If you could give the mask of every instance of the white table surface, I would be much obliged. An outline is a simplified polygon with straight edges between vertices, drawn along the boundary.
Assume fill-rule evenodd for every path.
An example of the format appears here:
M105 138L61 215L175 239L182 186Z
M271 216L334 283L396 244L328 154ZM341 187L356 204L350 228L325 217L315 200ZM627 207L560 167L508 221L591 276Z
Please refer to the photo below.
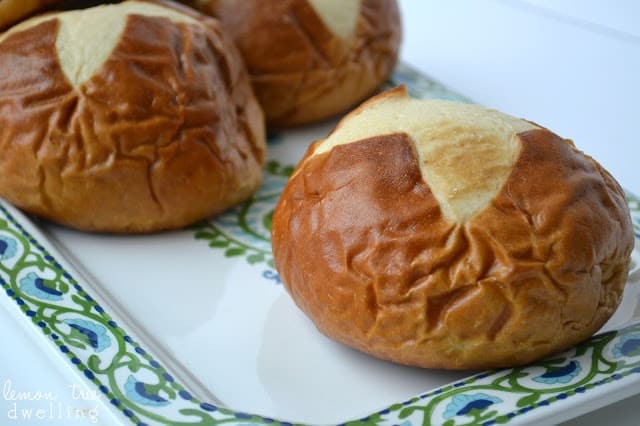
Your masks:
M639 153L635 127L640 119L640 35L640 2L632 0L528 0L451 0L447 1L401 0L405 30L402 58L437 80L482 104L537 122L574 141L577 146L597 159L629 190L640 195L640 173L636 164ZM25 322L16 320L12 314L0 308L0 332L4 346L0 353L0 387L5 387L8 381L15 390L54 392L63 407L92 407L91 402L74 399L71 385L82 383L69 371L61 371L45 353L47 349L35 343ZM638 425L640 396L635 396L570 421L566 425ZM46 424L91 425L90 419L53 421L33 420L26 422L8 418L11 402L0 396L0 424ZM114 424L113 417L105 410L99 410L98 425Z

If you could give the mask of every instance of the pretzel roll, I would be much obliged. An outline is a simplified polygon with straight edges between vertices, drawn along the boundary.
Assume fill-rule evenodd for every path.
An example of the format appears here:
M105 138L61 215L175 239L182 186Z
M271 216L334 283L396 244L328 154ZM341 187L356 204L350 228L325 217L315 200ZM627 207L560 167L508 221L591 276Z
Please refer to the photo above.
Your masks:
M481 369L522 365L570 347L594 334L614 312L620 302L629 269L634 240L630 215L621 186L595 161L575 148L572 142L530 122L470 104L409 98L401 87L375 97L345 117L328 137L313 144L286 186L273 217L273 247L276 267L291 297L325 335L380 358L415 366L450 369Z
M268 126L279 128L300 125L320 120L345 111L375 91L387 78L396 64L401 36L401 23L396 0L191 0L190 4L218 18L237 44L247 65L255 91L265 112Z
M169 3L128 1L124 3L50 14L23 22L0 36L0 196L26 211L81 230L120 232L145 232L184 226L218 212L249 197L260 186L265 147L263 114L254 96L240 55L215 21L185 7Z

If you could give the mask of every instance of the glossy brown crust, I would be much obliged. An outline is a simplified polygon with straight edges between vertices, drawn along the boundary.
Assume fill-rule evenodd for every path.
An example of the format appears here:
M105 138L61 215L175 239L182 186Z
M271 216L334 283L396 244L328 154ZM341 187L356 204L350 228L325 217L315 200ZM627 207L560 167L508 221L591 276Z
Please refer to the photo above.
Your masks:
M302 164L286 187L273 218L273 247L277 270L294 300L325 335L378 357L415 366L451 369L481 369L524 364L572 346L596 332L613 313L620 302L629 267L633 238L632 225L621 187L597 163L548 130L540 129L519 134L523 147L509 179L490 205L464 224L446 222L427 184L422 179L411 140L404 134L382 136L337 147Z
M0 31L4 30L23 19L35 13L60 3L64 0L0 0Z
M184 226L220 211L250 196L259 185L265 148L263 115L250 87L247 74L238 53L213 20L207 19L200 25L175 23L163 18L130 15L120 41L103 67L88 81L77 89L72 86L60 69L55 48L58 20L51 19L30 29L13 34L0 44L0 113L0 195L26 211L83 230L119 232L144 232Z
M205 12L218 18L237 44L246 62L256 94L265 111L268 127L288 127L317 121L345 111L375 91L388 77L396 64L401 35L401 26L399 12L396 0L363 0L355 34L350 40L343 40L333 34L325 25L306 0L212 0L191 2Z

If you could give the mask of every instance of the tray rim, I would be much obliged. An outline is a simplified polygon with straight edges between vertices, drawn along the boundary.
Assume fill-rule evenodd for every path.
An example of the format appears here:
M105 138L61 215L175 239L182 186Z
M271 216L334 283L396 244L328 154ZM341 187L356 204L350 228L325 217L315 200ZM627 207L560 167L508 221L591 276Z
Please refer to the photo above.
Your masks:
M28 218L0 199L0 238L15 239L15 251L22 251L21 258L10 267L3 264L10 259L5 251L0 257L0 285L6 294L41 333L76 370L105 397L113 408L134 424L219 424L293 424L259 415L239 412L200 399L176 378L181 376L159 361L144 338L136 338L127 326L114 321L113 310L87 289L92 287L88 279L82 276ZM401 424L405 426L430 422L453 424L472 422L486 425L518 422L541 412L544 407L558 406L558 410L571 406L571 397L584 394L597 398L598 390L622 382L640 383L640 352L637 348L626 353L624 347L627 342L640 342L640 320L620 329L597 335L563 354L523 367L511 369L486 371L431 390L404 401L392 404L365 417L346 422L353 425ZM113 386L114 378L100 366L109 361L102 353L107 353L106 340L104 336L135 365L154 374L159 381L153 385L136 380ZM400 65L394 75L393 84L406 84L412 93L422 95L426 92L439 97L468 101L405 65ZM34 290L38 278L17 280L20 272L35 265L54 274L48 295L46 289ZM636 241L640 241L640 199L627 192L627 199L633 214ZM547 385L559 385L540 389L522 385L522 379L536 381L536 377L549 379ZM79 317L62 319L48 312L57 309ZM579 379L583 366L590 364L588 380ZM510 401L502 400L496 393L518 395ZM601 362L612 364L610 371L600 372ZM82 344L77 333L86 336L97 335ZM516 384L511 389L503 386L502 381ZM495 410L502 404L511 404L509 409ZM566 367L567 374L561 377L557 371ZM76 340L71 337L75 329ZM67 330L67 337L61 330Z

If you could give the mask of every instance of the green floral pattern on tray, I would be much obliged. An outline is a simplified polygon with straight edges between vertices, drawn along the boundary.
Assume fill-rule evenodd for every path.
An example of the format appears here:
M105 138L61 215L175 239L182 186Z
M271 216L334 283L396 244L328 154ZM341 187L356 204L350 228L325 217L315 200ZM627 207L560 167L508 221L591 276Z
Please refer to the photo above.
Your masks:
M640 373L640 323L621 330L596 336L563 355L524 367L486 372L435 390L390 407L365 419L348 423L352 425L363 424L371 425L401 423L416 425L441 424L446 426L459 425L490 425L507 423L511 419L539 407L543 407L588 391L598 386L623 379L630 375Z
M247 201L234 208L230 209L219 215L194 226L195 238L206 241L211 248L223 250L225 258L244 257L249 264L265 264L270 271L274 271L270 234L273 211L280 194L288 178L293 171L294 166L283 166L274 160L268 162L264 169L264 182L260 189Z
M255 415L236 412L198 399L140 343L127 331L126 326L117 324L112 317L42 243L0 201L0 286L15 305L41 332L69 363L75 367L127 420L136 425L208 425L291 424ZM640 372L640 322L620 330L596 336L563 354L525 367L484 372L461 381L435 389L406 401L394 404L365 418L347 422L351 425L430 425L503 424L530 411L566 400L612 382L624 380ZM274 274L269 235L273 207L292 169L271 161L266 167L264 185L252 199L214 219L198 225L193 231L196 238L208 243L218 254L231 261L243 257L248 264L266 267L263 277ZM421 95L462 99L406 67L400 67L394 76L393 83L403 83ZM640 238L640 200L630 194L627 199L632 212L636 236ZM637 275L639 265L635 264L633 273Z
M112 318L61 264L10 213L0 202L0 284L8 297L14 300L17 306L59 350L64 357L72 364L116 407L136 425L153 424L173 425L178 423L212 425L238 418L238 414L200 401L192 395Z

